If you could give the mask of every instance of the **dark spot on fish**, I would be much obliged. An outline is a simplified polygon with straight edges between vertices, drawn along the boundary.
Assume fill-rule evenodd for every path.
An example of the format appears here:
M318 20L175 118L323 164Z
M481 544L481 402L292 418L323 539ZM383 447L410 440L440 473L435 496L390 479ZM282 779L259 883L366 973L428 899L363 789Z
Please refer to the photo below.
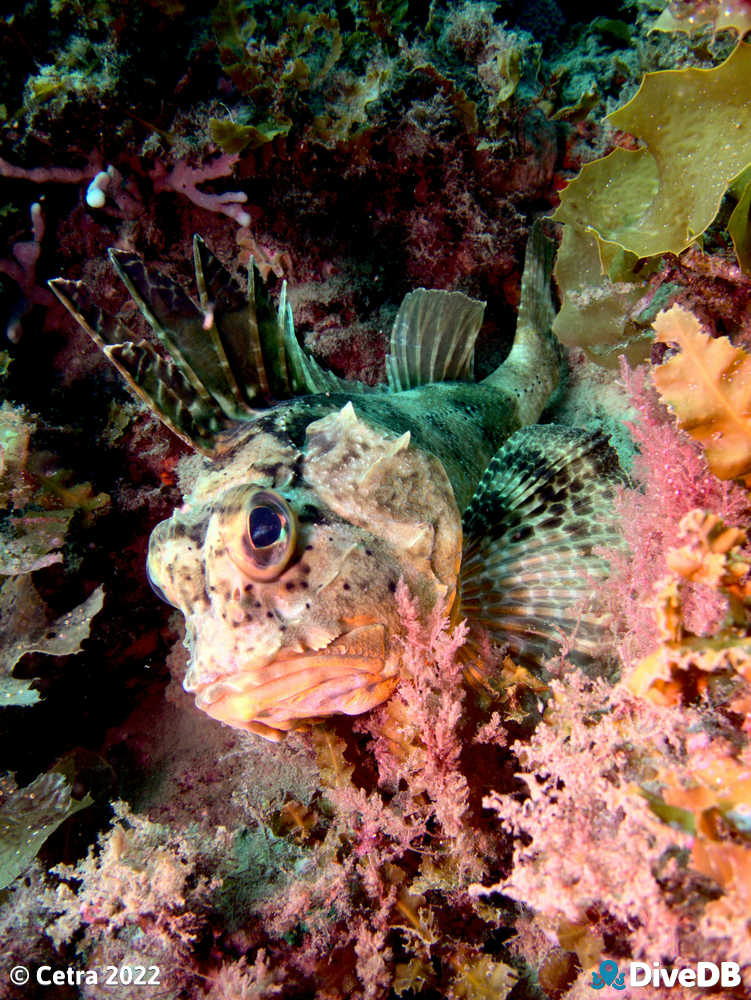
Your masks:
M285 584L285 589L290 592L295 590L295 583L292 581L287 581Z
M203 535L204 521L196 523L188 524L178 521L171 526L170 531L174 539L188 539L196 545L200 545L203 540Z
M299 567L302 573L306 574L306 575L310 573L310 567L307 563L302 562Z
M366 548L365 551L365 555L368 556L372 556L373 553L372 552L370 549Z
M313 544L309 544L305 546L305 551L309 551L313 549L314 548Z
M262 607L260 606L262 606L261 602L256 600L253 605L253 607L257 609Z
M328 524L330 520L322 510L314 504L310 503L305 503L300 509L297 514L298 521L302 524Z
M346 591L350 590L350 584L346 582L344 582L342 586L342 589Z
M515 542L522 541L528 538L534 533L530 526L524 526L511 534L510 537L511 541Z
M287 472L287 467L285 463L280 462L275 463L259 464L254 466L254 469L264 477L268 477L271 481L272 485L276 485L279 481L281 477L280 472Z
M270 611L269 610L266 614L266 618L269 619L273 619L273 613Z
M253 591L253 585L250 583L246 583L243 588L245 593L249 593Z
M388 588L391 593L394 593L396 589L396 582L392 581L389 581Z
M307 581L301 581L300 584L301 589L308 589L308 585Z
M305 606L306 609L310 609L310 603L306 601Z

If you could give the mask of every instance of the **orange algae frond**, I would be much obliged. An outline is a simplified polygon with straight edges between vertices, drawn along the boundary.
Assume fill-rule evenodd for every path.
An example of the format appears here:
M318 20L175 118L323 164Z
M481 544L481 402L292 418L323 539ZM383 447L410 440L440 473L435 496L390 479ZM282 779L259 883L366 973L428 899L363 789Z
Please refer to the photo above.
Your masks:
M750 567L747 554L742 547L746 540L745 532L728 527L715 515L696 510L686 515L681 521L682 545L669 551L666 560L670 572L657 583L654 601L660 636L658 648L642 660L628 679L627 686L635 694L663 704L680 704L683 684L689 670L697 670L705 674L705 681L699 680L699 689L705 686L706 675L722 671L733 672L751 684L751 638L749 634L751 598ZM700 583L708 590L707 602L717 593L728 601L728 612L713 634L703 636L692 634L684 624L685 583Z
M676 305L657 315L654 325L656 342L677 345L680 351L654 370L654 382L662 398L675 412L680 426L703 445L711 471L720 479L733 479L751 473L751 355L739 348L733 346L727 337L713 338L703 332L698 320L690 311Z

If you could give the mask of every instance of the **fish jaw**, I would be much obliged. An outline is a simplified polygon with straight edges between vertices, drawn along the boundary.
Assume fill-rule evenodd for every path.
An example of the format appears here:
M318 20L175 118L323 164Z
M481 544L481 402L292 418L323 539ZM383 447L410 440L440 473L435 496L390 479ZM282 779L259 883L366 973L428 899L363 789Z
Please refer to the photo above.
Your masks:
M335 714L356 715L370 710L390 697L398 682L398 663L387 653L386 628L380 624L359 626L343 634L322 649L299 652L282 651L262 667L229 675L208 683L192 687L197 707L212 717L235 728L246 729L273 740L281 739L285 732L308 725L312 722Z

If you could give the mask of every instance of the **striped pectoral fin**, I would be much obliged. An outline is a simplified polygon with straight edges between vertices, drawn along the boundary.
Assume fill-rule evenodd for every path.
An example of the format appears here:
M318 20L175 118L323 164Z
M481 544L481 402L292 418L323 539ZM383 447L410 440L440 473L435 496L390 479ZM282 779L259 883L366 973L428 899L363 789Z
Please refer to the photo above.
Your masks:
M471 624L486 630L493 641L506 645L514 659L536 666L566 648L571 661L589 669L607 645L606 617L597 606L597 587L608 575L609 563L600 550L616 550L623 546L614 505L614 487L623 477L614 451L602 435L558 426L535 425L516 432L492 459L463 518L465 536L461 575L461 613Z

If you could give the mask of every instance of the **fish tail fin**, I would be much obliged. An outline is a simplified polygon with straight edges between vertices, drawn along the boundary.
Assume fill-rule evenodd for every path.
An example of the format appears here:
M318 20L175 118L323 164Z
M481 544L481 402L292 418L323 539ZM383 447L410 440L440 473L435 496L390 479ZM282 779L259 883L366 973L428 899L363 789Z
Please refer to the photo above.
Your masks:
M562 364L561 346L552 331L552 324L555 314L551 291L551 281L554 246L543 234L539 219L531 229L526 251L516 332L511 351L506 359L483 383L507 392L517 399L520 417L524 425L536 423L560 380Z

